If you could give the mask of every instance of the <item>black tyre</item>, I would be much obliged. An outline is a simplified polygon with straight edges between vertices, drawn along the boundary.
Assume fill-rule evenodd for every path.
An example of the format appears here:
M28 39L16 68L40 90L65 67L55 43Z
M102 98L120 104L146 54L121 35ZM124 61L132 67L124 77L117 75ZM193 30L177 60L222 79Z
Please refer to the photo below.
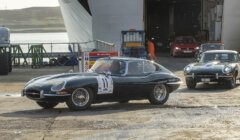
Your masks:
M39 106L45 109L51 109L55 107L57 104L58 106L58 103L46 102L36 102Z
M87 88L79 88L75 90L74 90L71 96L66 103L68 107L72 110L86 110L84 109L90 108L88 107L92 104L94 97L94 95L91 89Z
M227 86L227 88L232 89L236 87L236 76L233 76L230 81L229 79L226 84Z
M163 105L168 100L169 96L169 92L167 86L164 84L158 84L154 86L153 90L150 95L149 98L150 103L154 105Z
M11 52L8 52L8 56L9 68L9 72L12 72L12 57Z
M9 71L9 64L8 53L0 53L0 75L8 75Z
M186 78L186 84L188 89L195 89L197 84L194 80L187 80Z

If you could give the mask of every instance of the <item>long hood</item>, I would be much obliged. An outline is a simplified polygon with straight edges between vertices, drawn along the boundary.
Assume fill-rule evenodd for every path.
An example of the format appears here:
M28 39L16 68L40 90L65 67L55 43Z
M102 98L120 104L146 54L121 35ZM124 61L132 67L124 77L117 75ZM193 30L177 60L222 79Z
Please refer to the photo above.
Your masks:
M219 61L211 61L213 62L203 63L196 63L189 65L193 68L191 68L191 72L222 72L222 71L225 66L229 66L233 67L235 65L233 64L226 63L222 63Z
M73 80L78 80L94 77L98 75L99 74L93 73L63 73L65 74L50 75L39 77L33 79L26 84L26 86L39 86L41 87L46 85L50 86L58 83L64 81L68 81L66 82Z

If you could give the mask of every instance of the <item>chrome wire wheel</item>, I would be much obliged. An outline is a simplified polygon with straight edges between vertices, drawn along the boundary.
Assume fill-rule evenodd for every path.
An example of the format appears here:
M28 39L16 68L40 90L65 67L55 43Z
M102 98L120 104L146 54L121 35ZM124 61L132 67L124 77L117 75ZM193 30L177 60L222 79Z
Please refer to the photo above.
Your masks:
M153 92L155 93L153 93L156 100L161 101L165 100L165 98L166 98L168 93L167 92L166 86L162 84L159 84L154 87L154 91Z
M72 94L72 101L74 104L75 105L79 107L83 107L88 104L90 97L89 93L86 89L82 88L78 88L80 89L76 89Z

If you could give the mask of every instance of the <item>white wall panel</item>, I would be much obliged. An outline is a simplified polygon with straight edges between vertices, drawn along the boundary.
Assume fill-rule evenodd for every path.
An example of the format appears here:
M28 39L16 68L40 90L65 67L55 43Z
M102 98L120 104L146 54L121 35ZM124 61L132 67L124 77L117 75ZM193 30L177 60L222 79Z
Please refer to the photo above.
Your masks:
M226 49L233 49L239 51L240 51L240 0L225 0L224 5L223 30L223 39L222 37L223 42L225 45Z
M121 43L121 31L124 30L134 29L138 30L142 30L144 29L143 18L143 0L89 0L89 3L92 14L93 20L93 35L94 39L98 39L117 44L119 47Z

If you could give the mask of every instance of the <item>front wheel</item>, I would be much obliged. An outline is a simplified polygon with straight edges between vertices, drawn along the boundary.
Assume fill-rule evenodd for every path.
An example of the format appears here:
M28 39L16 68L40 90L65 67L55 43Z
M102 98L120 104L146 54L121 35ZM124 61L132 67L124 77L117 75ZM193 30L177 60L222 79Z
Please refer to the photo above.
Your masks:
M187 80L186 78L186 84L188 89L195 89L196 87L196 83L197 85L196 81L192 80Z
M75 90L74 90L71 96L66 103L69 108L73 110L84 110L86 109L92 104L94 96L92 90L87 88L79 88Z
M39 106L45 109L51 109L55 107L57 105L59 104L57 103L52 102L54 103L51 102L36 102Z
M227 88L232 89L236 87L236 76L233 77L229 80L228 80L226 84L227 86Z
M156 105L163 105L167 101L169 97L169 93L167 88L166 85L162 84L157 84L153 89L153 90L150 95L149 98L150 103Z

